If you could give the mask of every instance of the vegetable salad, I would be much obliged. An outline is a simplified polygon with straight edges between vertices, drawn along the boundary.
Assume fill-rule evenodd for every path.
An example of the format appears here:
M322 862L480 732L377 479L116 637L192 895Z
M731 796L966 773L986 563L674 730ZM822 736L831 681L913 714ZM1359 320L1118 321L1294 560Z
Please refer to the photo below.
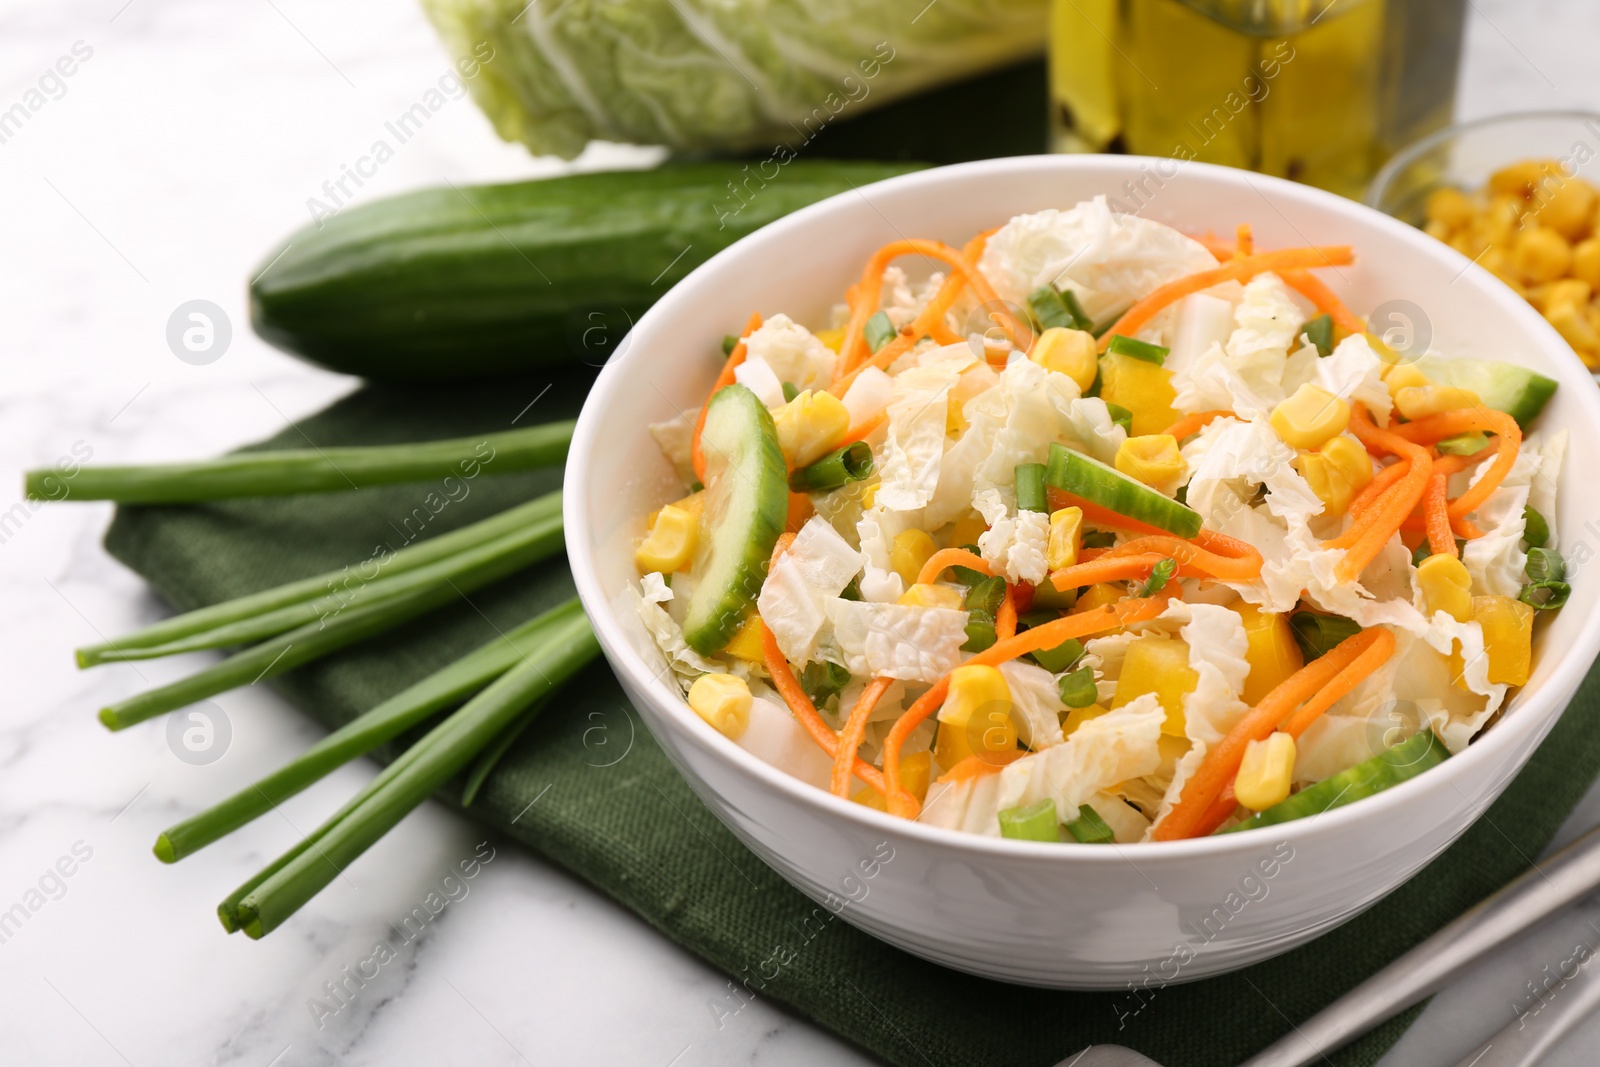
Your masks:
M791 774L864 805L945 828L1028 840L1121 843L1185 838L1302 818L1408 779L1468 745L1531 673L1534 621L1569 595L1553 516L1567 434L1533 429L1557 383L1514 364L1435 353L1403 362L1313 272L1355 262L1349 247L1257 249L1246 225L1228 242L1111 211L1102 199L1017 217L959 248L929 240L896 240L873 255L826 323L757 314L723 345L723 367L703 408L651 430L685 484L681 498L648 515L629 598L695 711L710 727Z

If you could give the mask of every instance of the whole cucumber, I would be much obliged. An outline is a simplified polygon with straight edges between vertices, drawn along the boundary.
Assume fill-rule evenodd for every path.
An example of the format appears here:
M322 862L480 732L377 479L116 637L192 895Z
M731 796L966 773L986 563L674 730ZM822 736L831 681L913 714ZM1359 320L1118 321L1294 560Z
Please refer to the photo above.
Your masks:
M441 380L470 378L539 367L598 367L644 310L701 262L742 236L800 207L871 182L917 169L921 165L795 160L781 166L768 159L759 164L736 162L669 164L653 170L591 173L499 185L426 189L353 207L298 231L265 258L250 287L253 327L266 341L319 365L376 380Z

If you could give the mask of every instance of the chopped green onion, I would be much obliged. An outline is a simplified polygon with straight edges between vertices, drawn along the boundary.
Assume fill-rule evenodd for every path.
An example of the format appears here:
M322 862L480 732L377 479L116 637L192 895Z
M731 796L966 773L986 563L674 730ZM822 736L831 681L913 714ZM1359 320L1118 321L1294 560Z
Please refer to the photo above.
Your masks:
M1092 333L1097 339L1101 337L1124 316L1127 309L1122 310L1092 329Z
M1046 466L1041 463L1025 463L1015 466L1014 476L1018 511L1026 511L1048 513L1048 508L1045 483Z
M1116 533L1112 531L1092 531L1083 535L1081 543L1083 548L1109 548L1115 546Z
M1141 597L1153 596L1165 587L1176 571L1178 566L1176 560L1169 558L1160 561L1154 565L1150 576L1137 595Z
M116 731L240 686L249 685L314 660L370 636L384 632L560 550L564 531L559 517L536 524L445 561L457 565L449 577L393 595L370 598L329 618L315 620L237 653L193 675L102 708L98 716L107 727Z
M1441 453L1463 456L1476 455L1489 445L1489 438L1484 433L1473 431L1444 438L1437 442L1436 447Z
M1099 334L1094 332L1094 324L1084 311L1074 290L1068 289L1060 289L1058 291L1062 300L1073 320L1075 328L1093 333L1097 338Z
M980 611L993 618L997 614L1006 592L1006 580L1000 576L986 576L969 588L964 598L964 608L969 611Z
M1117 334L1112 336L1107 349L1108 354L1116 354L1128 356L1159 365L1162 365L1170 350L1166 347Z
M1545 580L1524 585L1518 599L1538 610L1556 610L1563 606L1570 597L1571 587L1565 581Z
M1544 548L1532 548L1528 550L1525 568L1525 573L1530 582L1537 583L1548 581L1560 582L1566 578L1566 567L1563 559L1558 552Z
M806 664L801 673L800 684L815 705L821 706L838 693L851 681L851 674L847 669L837 664L823 661L815 661Z
M999 811L997 816L1001 836L1006 839L1052 842L1060 842L1060 826L1054 799L1047 797L1029 805L1014 807Z
M870 317L865 324L863 334L870 350L875 353L894 339L898 332L886 312L880 310Z
M1046 284L1030 293L1027 299L1028 308L1041 329L1060 328L1077 328L1077 323L1064 301L1060 292L1052 286Z
M733 351L740 342L740 337L732 334L724 335L721 344L721 349L725 358L730 357Z
M521 625L379 704L327 736L295 760L208 809L166 829L158 838L153 851L164 863L176 862L252 821L351 760L402 734L434 713L463 700L510 669L544 643L552 624L581 609L571 602Z
M167 653L148 651L164 647L208 648L221 646L205 643L190 645L184 640L256 618L285 607L327 596L331 587L351 589L368 581L358 565L331 571L179 615L109 642L82 648L76 652L78 665L85 668L105 662L147 658ZM561 512L561 493L551 493L471 525L411 545L382 558L376 577L390 578L494 540Z
M1305 661L1309 662L1325 654L1347 639L1361 632L1360 624L1342 616L1317 614L1307 611L1300 611L1291 616L1290 623L1292 633L1302 652Z
M1084 653L1084 646L1077 639L1068 639L1053 648L1036 650L1029 654L1040 666L1054 674L1070 669ZM1052 618L1056 617L1054 612L1048 613Z
M1416 546L1412 553L1411 559L1413 567L1419 566L1421 562L1432 554L1431 547L1429 541L1425 539Z
M811 464L792 473L790 479L790 489L797 492L828 492L842 487L850 483L863 480L872 474L874 465L871 449L865 442L858 441L833 451Z
M844 590L840 595L840 599L851 601L859 602L863 600L859 582L859 576L851 579Z
M1106 406L1109 414L1114 424L1122 427L1127 433L1131 434L1132 424L1132 412L1127 408L1107 401Z
M1320 357L1325 357L1331 354L1333 348L1334 324L1330 315L1324 313L1313 318L1305 323L1301 331L1308 341L1315 346Z
M83 467L74 475L62 500L109 500L121 503L152 504L193 503L223 499L316 493L452 477L475 477L479 473L509 473L562 463L566 455L575 422L567 420L505 432L453 439L391 445L241 452L206 461L132 466ZM62 477L54 468L28 472L25 487L29 499L52 499L47 489Z
M1058 678L1058 692L1063 703L1070 708L1085 708L1098 702L1098 692L1093 669L1088 666Z
M1078 842L1088 844L1111 844L1115 842L1115 834L1091 805L1084 804L1080 806L1078 818L1066 824L1066 829Z
M965 631L967 639L961 647L961 651L974 652L981 652L993 646L998 638L993 616L980 610L969 610Z
M786 403L791 402L798 396L799 391L793 382L783 381L781 385L782 394Z
M1550 532L1548 522L1540 512L1530 506L1525 506L1523 511L1525 527L1523 541L1531 547L1536 548L1544 547L1549 538Z
M523 711L578 671L598 653L598 643L581 612L572 615L535 651L427 734L383 771L354 799L304 840L234 892L219 907L219 916L228 930L243 930L250 938L257 939L279 926L419 804L461 770Z

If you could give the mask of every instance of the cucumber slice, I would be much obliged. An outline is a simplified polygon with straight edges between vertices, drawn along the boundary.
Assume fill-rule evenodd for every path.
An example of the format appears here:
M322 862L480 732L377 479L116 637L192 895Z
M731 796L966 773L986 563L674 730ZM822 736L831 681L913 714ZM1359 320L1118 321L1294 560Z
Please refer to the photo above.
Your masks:
M1449 756L1445 746L1429 728L1372 758L1297 793L1283 801L1222 832L1226 833L1273 825L1315 815L1334 807L1342 806L1384 790L1442 763Z
M1490 408L1510 414L1524 429L1539 414L1558 386L1557 381L1515 364L1485 359L1455 358L1428 355L1416 360L1416 367L1435 382L1472 391Z
M718 391L710 400L700 442L706 461L706 491L693 570L698 579L686 609L684 628L687 644L703 655L715 654L727 644L757 598L773 548L787 521L788 497L787 470L771 415L754 393L742 385L730 385Z
M1201 518L1197 512L1093 458L1052 442L1046 472L1046 484L1128 517L1170 532L1186 539L1195 537L1201 530Z

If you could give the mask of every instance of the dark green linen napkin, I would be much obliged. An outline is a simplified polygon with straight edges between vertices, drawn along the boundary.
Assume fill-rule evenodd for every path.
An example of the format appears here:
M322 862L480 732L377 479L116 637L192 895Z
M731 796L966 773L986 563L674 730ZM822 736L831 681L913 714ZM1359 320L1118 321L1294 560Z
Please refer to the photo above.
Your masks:
M1169 1067L1236 1064L1522 870L1545 845L1600 768L1596 678L1592 676L1523 774L1462 840L1397 892L1348 924L1293 952L1237 973L1144 995L1047 992L973 978L912 958L838 921L804 928L815 907L741 846L680 780L601 661L565 688L499 764L469 814L589 881L678 942L738 979L755 974L780 945L794 955L775 980L750 986L900 1066L992 1064L1046 1067L1094 1042L1129 1044ZM560 472L548 471L437 485L417 485L196 507L120 509L106 546L183 610L367 558L377 545L445 532L559 485ZM343 654L282 676L273 683L290 701L329 728L337 725L573 592L570 576L558 559ZM543 380L418 389L368 387L272 440L280 448L418 440L505 429L546 386ZM1332 1058L1339 1065L1372 1065L1408 1024L1412 1012ZM572 415L581 401L581 385L550 388L517 424ZM736 1012L740 1003L731 995L709 1012Z

